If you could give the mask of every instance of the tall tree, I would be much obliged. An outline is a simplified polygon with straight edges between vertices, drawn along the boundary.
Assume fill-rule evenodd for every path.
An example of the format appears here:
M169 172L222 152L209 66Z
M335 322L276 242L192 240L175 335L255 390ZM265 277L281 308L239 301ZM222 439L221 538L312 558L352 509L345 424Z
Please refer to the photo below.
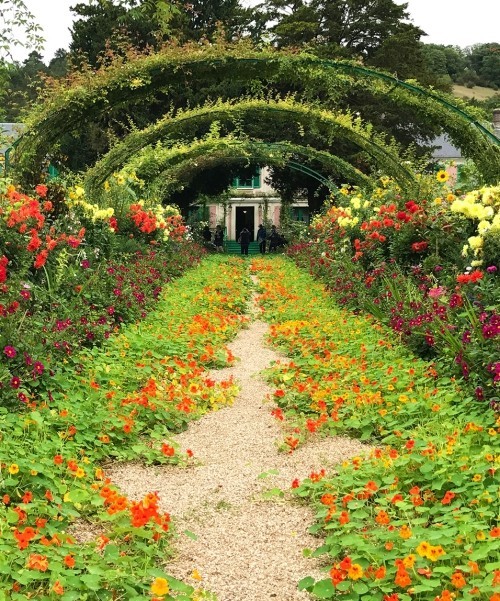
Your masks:
M405 22L409 17L406 3L398 4L393 0L267 0L255 8L266 19L269 30L273 37L273 43L279 47L286 46L300 46L306 43L318 50L321 55L336 56L371 58L386 40L395 34L404 32L408 36L411 32L416 39L425 33L422 30Z
M4 62L7 58L11 58L11 50L16 46L29 49L40 50L43 44L43 39L41 35L41 28L36 22L34 15L30 12L23 0L0 0L0 62ZM19 30L19 34L12 34Z

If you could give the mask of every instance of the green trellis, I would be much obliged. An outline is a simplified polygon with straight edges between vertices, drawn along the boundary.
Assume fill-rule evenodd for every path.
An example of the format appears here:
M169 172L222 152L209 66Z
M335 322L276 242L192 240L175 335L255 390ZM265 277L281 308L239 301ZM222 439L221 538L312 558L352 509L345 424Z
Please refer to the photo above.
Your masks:
M139 177L149 182L149 193L163 195L183 187L187 183L201 170L208 169L225 162L259 162L267 164L283 165L302 172L316 179L329 188L334 190L336 186L331 179L325 177L317 171L294 160L297 155L319 163L325 172L358 185L370 186L370 178L341 158L326 152L285 142L272 144L247 140L238 140L231 137L220 138L220 139L195 141L190 145L184 145L170 148L156 147L146 147L126 164L125 169L135 171Z
M256 52L243 46L230 49L217 47L206 49L175 49L137 59L128 63L115 65L96 74L84 74L81 81L72 87L58 92L28 118L28 132L23 137L16 150L18 172L26 181L34 177L42 162L63 134L78 128L88 119L119 106L134 108L139 103L159 96L168 103L170 90L177 86L217 80L222 81L241 82L241 92L248 92L248 87L262 91L286 83L298 92L304 101L321 102L330 108L355 89L379 99L383 98L386 105L412 110L414 120L431 120L447 132L454 143L461 148L464 155L472 159L486 179L494 182L500 172L500 153L499 140L478 122L478 114L464 109L460 102L446 95L429 91L381 72L365 68L348 61L327 61L306 55L292 55L276 52Z
M245 99L239 102L220 102L166 116L157 123L143 130L133 132L117 145L87 173L86 184L89 191L95 191L115 171L119 169L144 147L162 140L168 152L168 147L182 141L187 145L201 133L211 136L214 125L225 133L240 134L239 137L262 138L267 135L268 141L279 142L272 139L272 129L277 129L280 138L285 137L293 143L297 143L301 146L324 145L328 150L333 147L338 139L348 140L372 158L375 164L402 184L414 183L414 175L401 161L402 150L393 142L386 142L385 137L373 131L371 127L362 123L360 119L341 113L336 114L287 99L270 101L255 99ZM177 155L181 150L175 149Z

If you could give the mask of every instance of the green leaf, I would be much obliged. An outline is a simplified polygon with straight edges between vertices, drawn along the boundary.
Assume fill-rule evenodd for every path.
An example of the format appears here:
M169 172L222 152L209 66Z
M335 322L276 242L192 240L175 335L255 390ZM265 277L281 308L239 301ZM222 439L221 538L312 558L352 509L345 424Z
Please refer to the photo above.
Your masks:
M316 596L317 598L322 599L326 599L333 598L335 594L335 589L331 579L327 579L316 582L312 590L312 594Z
M186 530L185 529L184 534L190 538L195 541L198 540L198 536L194 533L188 530Z
M360 595L365 593L369 591L369 588L365 583L361 582L356 582L353 586L353 590Z
M88 588L93 591L97 591L100 587L100 583L101 579L99 575L91 574L81 575L81 580L86 586Z
M298 589L301 590L306 590L310 592L314 584L314 578L308 576L299 581L298 585Z

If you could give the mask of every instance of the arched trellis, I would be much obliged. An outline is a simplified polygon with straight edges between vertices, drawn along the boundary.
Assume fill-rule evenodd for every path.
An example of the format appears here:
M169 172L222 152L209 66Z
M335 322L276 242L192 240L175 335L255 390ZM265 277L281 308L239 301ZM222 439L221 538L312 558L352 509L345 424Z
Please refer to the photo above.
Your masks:
M393 105L412 110L414 119L432 120L446 131L453 142L462 149L463 154L474 161L487 180L496 180L500 171L500 141L478 122L478 117L454 105L460 102L397 79L386 74L345 61L328 61L305 55L250 51L244 47L222 51L218 48L195 50L176 49L140 58L125 64L116 65L101 73L94 74L81 84L57 94L29 119L29 132L23 136L16 153L19 174L26 180L35 173L45 157L63 134L79 127L84 120L126 103L132 104L161 91L164 99L168 102L169 90L182 84L225 79L232 81L251 82L253 89L260 80L263 87L285 84L304 92L304 97L325 100L330 107L355 86L359 86L366 92Z
M163 196L182 187L192 179L199 171L211 168L222 163L248 161L287 166L313 177L331 190L337 189L333 180L325 177L313 169L295 161L292 157L297 155L319 163L324 171L331 175L361 186L370 186L370 178L341 158L324 151L289 143L269 143L247 140L241 140L228 137L215 140L196 140L191 145L169 148L146 148L127 164L125 168L134 171L140 178L145 180L151 193Z
M339 138L346 139L367 153L382 170L402 184L411 184L414 180L414 174L402 164L398 149L385 143L384 138L347 114L336 114L314 107L302 105L289 100L269 101L254 99L246 99L240 102L220 102L166 117L159 122L141 131L133 132L117 145L87 173L86 186L91 192L101 185L111 174L122 166L127 160L145 146L163 140L172 145L179 140L188 140L207 131L211 124L217 123L218 127L228 132L241 130L248 136L274 142L286 139L293 142L300 141L300 145L321 146L331 147ZM276 130L280 140L273 139L273 130Z

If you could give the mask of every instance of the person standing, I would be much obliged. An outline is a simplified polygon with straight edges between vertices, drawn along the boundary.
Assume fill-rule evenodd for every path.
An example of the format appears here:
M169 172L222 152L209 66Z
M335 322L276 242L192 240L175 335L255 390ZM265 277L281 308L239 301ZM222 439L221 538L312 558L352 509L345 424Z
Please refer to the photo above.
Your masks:
M269 248L269 252L276 251L277 251L278 246L281 239L281 238L277 230L275 225L272 225L271 229L271 233L269 237L270 243Z
M209 246L211 243L212 238L212 234L208 225L205 225L202 232L202 236L205 244L205 246Z
M214 235L214 242L217 251L222 252L224 251L223 242L224 244L224 233L221 225L217 225L216 228Z
M266 243L267 233L265 228L262 223L261 225L260 223L257 233L257 241L259 244L259 250L261 254L265 254L266 250Z
M241 254L247 256L248 256L248 250L250 242L250 234L249 230L245 227L246 228L243 228L241 232L238 240L241 246Z

